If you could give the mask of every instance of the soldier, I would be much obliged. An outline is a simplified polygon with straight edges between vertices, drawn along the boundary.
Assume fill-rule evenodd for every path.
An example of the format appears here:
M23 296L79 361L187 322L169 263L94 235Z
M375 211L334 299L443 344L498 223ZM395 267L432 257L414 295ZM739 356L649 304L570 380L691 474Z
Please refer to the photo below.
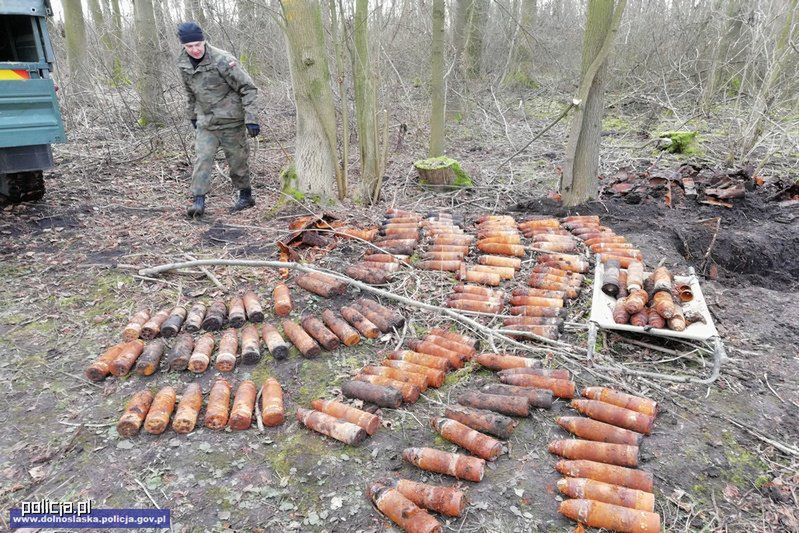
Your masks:
M203 216L205 208L205 197L210 188L212 165L220 145L227 160L232 184L240 192L230 212L246 209L256 205L252 195L248 161L249 149L246 134L255 137L260 133L255 107L257 96L257 89L251 78L230 54L207 44L202 30L196 22L184 22L178 26L178 36L183 47L177 62L187 95L187 115L196 131L195 149L196 153L191 186L194 203L186 210L190 218Z

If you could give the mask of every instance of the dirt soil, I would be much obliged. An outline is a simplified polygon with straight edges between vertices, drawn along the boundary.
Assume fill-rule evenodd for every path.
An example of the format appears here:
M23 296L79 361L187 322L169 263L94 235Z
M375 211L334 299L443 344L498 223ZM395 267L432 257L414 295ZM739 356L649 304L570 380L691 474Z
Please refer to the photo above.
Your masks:
M162 506L171 509L174 531L384 531L389 525L363 496L366 481L397 476L450 485L452 480L423 473L401 461L401 451L408 446L432 446L455 451L429 428L429 420L462 391L497 379L492 373L469 366L411 406L383 412L383 428L360 447L349 447L312 433L293 420L294 409L318 397L334 397L341 382L406 338L423 335L431 326L454 324L440 315L404 308L408 323L404 331L309 360L294 352L280 363L267 356L255 367L236 367L231 382L277 376L286 391L288 421L280 428L235 432L200 429L185 437L172 432L121 439L113 428L128 398L137 390L199 381L206 392L216 370L197 376L167 372L89 383L82 378L84 368L118 338L126 320L138 306L160 306L226 295L196 268L150 280L137 275L138 268L193 258L277 259L274 241L286 234L287 221L310 211L292 202L276 207L280 153L266 145L254 159L256 208L236 215L229 214L230 186L218 176L206 219L192 223L183 217L189 168L178 147L139 145L131 149L90 132L56 151L58 167L47 176L48 194L42 202L0 210L0 374L2 405L0 412L0 522L7 526L8 509L21 501L45 498L64 501L93 499L97 508ZM616 373L609 377L658 400L662 408L653 433L642 445L643 468L655 473L656 506L666 530L799 531L797 458L782 453L773 442L796 446L799 441L799 337L797 212L765 202L766 191L752 193L729 209L686 202L669 209L656 197L630 204L624 197L607 196L574 212L600 214L604 223L640 247L651 268L663 259L676 273L695 267L728 354L719 380L710 385L682 384ZM560 150L556 128L518 174L503 178L484 169L514 152L513 147L493 148L477 134L462 139L454 153L477 178L476 189L443 194L417 189L410 165L424 143L412 138L392 156L383 202L370 209L351 203L330 210L357 224L376 223L390 205L407 209L450 208L470 220L489 212L508 212L518 219L535 214L561 215L567 212L546 197ZM545 451L549 440L568 437L552 419L574 412L561 400L550 411L539 410L521 423L508 444L508 453L490 465L481 484L462 482L472 504L463 519L441 519L449 531L572 531L575 525L557 514L556 458ZM629 343L615 334L601 334L597 345L599 362L613 360L632 369L704 377L710 373L711 354L680 343L636 338L680 353L673 355ZM415 272L399 277L390 288L399 295L441 304L453 281L445 275ZM278 274L268 269L214 268L229 293L253 287L267 301ZM585 350L588 294L569 309L572 323L562 340ZM348 242L315 261L315 265L341 270L361 254L364 246ZM296 316L349 302L356 293L330 303L295 288ZM574 376L579 386L611 383L585 370ZM673 170L678 160L658 160L659 168ZM546 364L557 366L565 362L554 356ZM523 285L523 275L507 286Z

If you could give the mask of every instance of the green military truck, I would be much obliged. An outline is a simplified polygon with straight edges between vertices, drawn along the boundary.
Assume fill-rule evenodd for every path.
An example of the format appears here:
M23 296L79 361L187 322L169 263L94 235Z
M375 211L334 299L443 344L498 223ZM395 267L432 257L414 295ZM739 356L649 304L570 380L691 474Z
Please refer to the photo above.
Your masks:
M50 0L0 0L0 204L39 200L45 194L43 171L53 165L51 144L66 141L55 85L51 75L54 59L54 55L46 24L46 17L51 15Z

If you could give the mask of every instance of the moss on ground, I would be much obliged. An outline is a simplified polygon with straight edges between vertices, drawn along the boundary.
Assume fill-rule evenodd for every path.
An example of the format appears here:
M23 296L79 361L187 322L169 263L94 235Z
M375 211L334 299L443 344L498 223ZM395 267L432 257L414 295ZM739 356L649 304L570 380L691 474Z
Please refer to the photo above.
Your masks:
M657 136L661 139L670 139L670 144L664 148L669 153L688 155L701 155L702 151L699 147L698 140L698 131L664 131Z

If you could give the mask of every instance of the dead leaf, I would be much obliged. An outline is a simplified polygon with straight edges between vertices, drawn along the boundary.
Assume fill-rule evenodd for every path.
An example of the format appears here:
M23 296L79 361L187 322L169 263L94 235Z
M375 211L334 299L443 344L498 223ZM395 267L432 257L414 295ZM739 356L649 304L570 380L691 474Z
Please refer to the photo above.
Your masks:
M723 496L727 501L732 503L740 498L740 491L735 485L727 484L723 490Z

